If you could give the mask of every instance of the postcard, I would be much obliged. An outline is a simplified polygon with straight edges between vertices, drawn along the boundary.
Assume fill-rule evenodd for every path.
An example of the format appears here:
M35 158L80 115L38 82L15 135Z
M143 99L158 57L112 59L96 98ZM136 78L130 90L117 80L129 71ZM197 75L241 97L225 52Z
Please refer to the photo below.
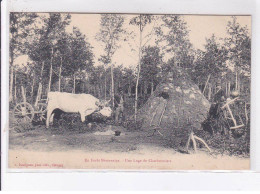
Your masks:
M9 39L9 117L8 168L13 169L59 169L124 170L250 170L250 119L251 53L251 15L191 15L157 14L76 13L10 12Z

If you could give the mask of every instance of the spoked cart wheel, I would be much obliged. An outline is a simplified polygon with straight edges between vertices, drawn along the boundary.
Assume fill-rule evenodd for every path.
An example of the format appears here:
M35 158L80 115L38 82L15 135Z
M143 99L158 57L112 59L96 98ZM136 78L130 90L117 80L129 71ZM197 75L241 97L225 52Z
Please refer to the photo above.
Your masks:
M32 105L26 102L20 102L22 103L18 103L15 107L13 111L13 115L17 123L27 123L32 122L32 121L34 117L34 109Z
M48 106L44 103L38 103L38 104L35 108L35 116L34 120L36 120L42 122L46 121L47 107Z

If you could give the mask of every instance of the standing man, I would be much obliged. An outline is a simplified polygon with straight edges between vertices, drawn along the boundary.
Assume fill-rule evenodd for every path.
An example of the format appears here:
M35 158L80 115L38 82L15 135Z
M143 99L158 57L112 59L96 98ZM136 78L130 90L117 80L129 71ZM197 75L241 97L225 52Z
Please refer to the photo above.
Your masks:
M114 100L115 98L114 105L115 105L114 109L115 113L114 114L115 124L121 123L124 115L123 113L124 111L124 102L123 93L121 88L119 88L118 91L118 95L115 95L115 96Z
M225 98L225 93L221 87L221 83L219 80L216 85L217 85L216 88L216 92L213 98L213 101L210 108L209 113L209 115L212 119L213 118L217 119L219 116L220 108L224 101L225 101L226 97Z
M216 88L216 92L214 96L214 98L213 98L215 103L220 103L225 101L226 97L224 90L221 88L221 82L219 81L218 80Z
M209 124L209 127L207 127L207 131L208 131L212 134L213 134L217 131L219 131L222 133L224 132L226 135L226 131L225 126L226 124L223 119L223 113L221 109L221 107L226 99L226 96L224 91L221 86L221 82L219 80L216 84L216 92L213 98L213 101L210 108L208 117L205 123Z

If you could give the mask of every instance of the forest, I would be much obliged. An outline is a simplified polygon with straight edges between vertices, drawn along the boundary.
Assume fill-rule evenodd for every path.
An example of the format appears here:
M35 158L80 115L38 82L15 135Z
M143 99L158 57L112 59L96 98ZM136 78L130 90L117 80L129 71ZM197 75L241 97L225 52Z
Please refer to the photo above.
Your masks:
M88 38L75 26L72 33L67 32L66 28L71 22L71 14L50 13L45 15L34 13L10 13L10 65L9 78L10 88L9 93L11 105L22 100L23 92L29 102L34 103L39 94L46 96L48 91L58 91L74 93L89 93L99 98L113 98L120 90L129 101L127 105L132 111L136 110L145 103L167 72L177 66L182 68L189 74L191 79L197 84L207 99L211 101L216 89L216 84L219 80L228 97L231 91L237 91L249 101L250 97L250 75L251 53L251 39L247 27L241 27L235 16L230 16L230 21L226 24L227 38L217 37L213 34L207 39L203 50L195 49L189 40L189 30L181 15L133 15L128 25L132 25L136 27L138 33L138 39L125 29L125 16L118 14L102 14L100 22L100 30L95 39L102 45L103 53L98 60L100 65L94 64L95 53L93 51L93 46L88 42ZM126 67L122 64L114 66L113 56L120 47L122 40L131 42L131 38L138 43L138 47L135 51L138 57L136 67ZM15 59L22 55L27 55L29 59L23 66L14 64ZM147 33L144 29L152 25L152 30Z
M30 108L36 107L36 113L40 113L41 106L44 107L48 92L53 91L65 92L78 94L83 93L90 94L99 99L111 100L111 107L114 111L118 103L116 99L120 96L124 98L124 117L135 122L135 129L142 114L149 126L154 122L164 122L168 125L162 124L167 128L179 128L186 129L187 123L203 121L210 108L202 101L207 100L207 104L214 103L214 97L220 85L225 94L226 98L230 98L235 92L242 101L232 107L233 114L227 123L223 124L220 119L215 123L214 130L219 130L228 123L228 128L243 127L240 129L232 130L239 138L230 137L226 135L201 134L203 138L213 147L230 151L230 153L249 154L250 140L250 90L251 68L251 37L249 27L241 25L236 16L230 16L226 26L226 35L218 38L213 32L209 38L205 37L206 41L201 49L195 48L191 41L189 26L182 15L153 15L143 14L135 15L113 14L100 14L99 29L95 36L95 40L102 50L101 54L95 52L95 45L91 44L88 36L77 27L73 26L70 32L67 27L72 25L72 15L67 13L10 13L9 82L9 100L10 110L15 110L19 103L26 102ZM129 45L129 50L126 54L134 59L134 65L128 65L116 61L116 55L124 45ZM172 135L167 135L175 146L182 145L181 141L186 141L189 133L184 130L179 134L179 130L174 129ZM157 92L173 86L177 89L171 94L171 98L166 104L155 96L164 94ZM198 97L195 91L190 97L178 96L178 88L184 86L186 92L196 86L200 92ZM21 63L16 63L24 56L28 58ZM165 85L163 84L166 79L172 80ZM186 102L188 97L193 102ZM190 107L188 103L196 103ZM157 106L161 108L154 109L153 106ZM170 73L174 79L168 77ZM73 127L67 122L67 126ZM201 113L200 118L196 117Z

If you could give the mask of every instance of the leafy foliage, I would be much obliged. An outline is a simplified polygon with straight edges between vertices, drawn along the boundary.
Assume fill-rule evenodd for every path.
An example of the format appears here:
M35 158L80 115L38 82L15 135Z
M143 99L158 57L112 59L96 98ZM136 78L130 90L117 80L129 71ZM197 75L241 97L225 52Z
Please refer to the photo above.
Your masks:
M208 75L212 75L213 78L218 79L222 76L223 73L227 71L226 63L227 59L227 50L217 42L215 35L213 34L210 39L206 39L205 51L203 51L199 50L197 59L196 59L194 71L195 73L193 77L194 80L198 80L206 82Z
M225 39L225 44L228 50L229 58L229 60L233 62L236 66L241 68L245 71L250 75L251 59L251 39L248 32L247 26L243 27L242 28L238 22L236 17L232 17L232 21L229 21L227 27L227 32L229 36L229 37Z
M111 59L115 52L120 46L120 39L121 41L123 37L122 35L126 32L123 28L124 18L122 15L114 14L103 14L101 17L101 24L100 22L101 27L100 32L97 34L96 39L104 44L104 50L106 54L103 57L102 55L100 60L106 64L111 63Z

